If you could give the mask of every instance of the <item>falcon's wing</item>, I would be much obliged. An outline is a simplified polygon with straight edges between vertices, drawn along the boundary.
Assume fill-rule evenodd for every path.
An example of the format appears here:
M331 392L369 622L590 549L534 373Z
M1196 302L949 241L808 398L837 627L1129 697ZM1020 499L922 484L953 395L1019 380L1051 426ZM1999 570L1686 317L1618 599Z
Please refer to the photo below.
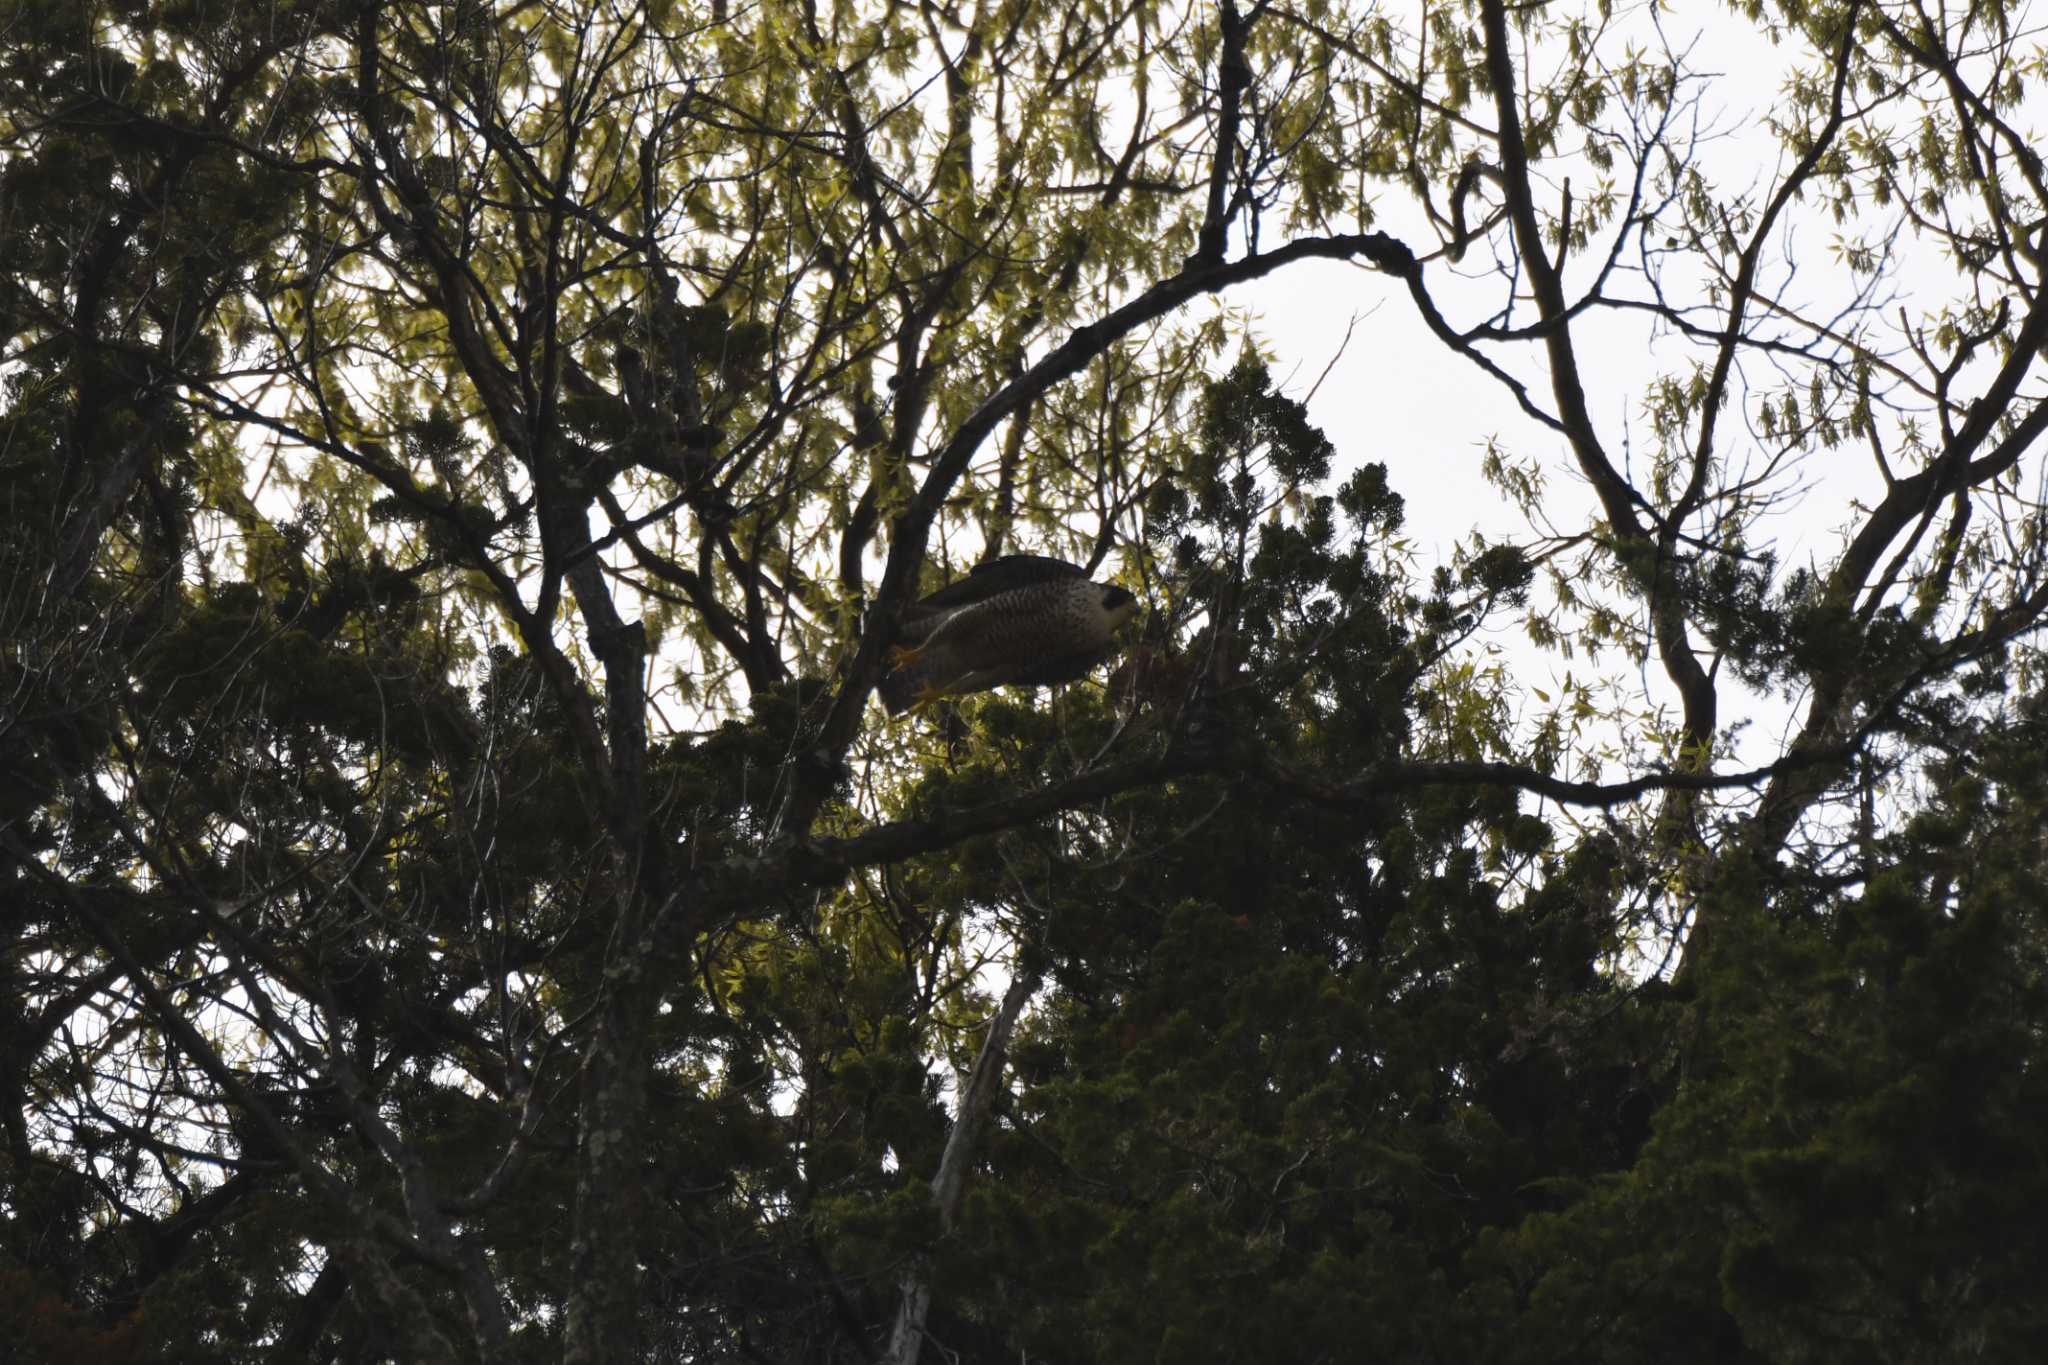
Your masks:
M1085 568L1056 558L1029 554L1012 554L988 560L974 566L968 575L930 594L903 610L897 639L907 644L923 640L957 612L1008 591L1036 583L1088 576Z
M1050 557L1028 554L1012 554L984 561L974 566L967 577L956 581L920 600L917 606L955 608L983 600L1002 592L1040 582L1087 576L1087 570L1081 566Z

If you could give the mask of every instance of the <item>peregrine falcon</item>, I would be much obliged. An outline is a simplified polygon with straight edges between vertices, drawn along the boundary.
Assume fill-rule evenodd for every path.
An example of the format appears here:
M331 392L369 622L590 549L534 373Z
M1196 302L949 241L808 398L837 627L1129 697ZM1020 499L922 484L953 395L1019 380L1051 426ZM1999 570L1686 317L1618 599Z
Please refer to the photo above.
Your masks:
M936 591L905 610L879 693L892 715L914 704L1006 685L1041 686L1082 678L1107 651L1114 630L1137 613L1136 598L1124 588L1090 581L1084 568L1053 558L1021 554L994 558L974 567L969 576Z

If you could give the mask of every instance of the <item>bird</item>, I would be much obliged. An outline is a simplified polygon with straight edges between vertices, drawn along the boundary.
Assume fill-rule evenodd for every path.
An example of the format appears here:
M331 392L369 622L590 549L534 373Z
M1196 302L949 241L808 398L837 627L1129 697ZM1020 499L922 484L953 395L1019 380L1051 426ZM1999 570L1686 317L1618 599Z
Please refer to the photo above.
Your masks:
M1095 582L1081 566L1041 555L1011 554L977 564L968 575L919 600L903 612L878 692L891 715L947 697L1007 686L1043 686L1080 679L1107 653L1115 630L1137 614L1137 597L1118 585Z

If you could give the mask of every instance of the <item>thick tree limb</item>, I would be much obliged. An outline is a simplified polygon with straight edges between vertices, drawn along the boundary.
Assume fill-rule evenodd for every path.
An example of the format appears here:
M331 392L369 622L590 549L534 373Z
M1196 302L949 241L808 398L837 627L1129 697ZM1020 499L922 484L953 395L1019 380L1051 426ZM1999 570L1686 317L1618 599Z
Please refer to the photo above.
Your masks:
M1647 549L1657 549L1641 514L1648 508L1644 498L1610 460L1590 413L1573 336L1566 321L1569 311L1559 271L1544 245L1532 191L1528 150L1522 125L1504 0L1483 0L1482 13L1487 69L1497 115L1502 183L1517 251L1545 328L1542 332L1560 424L1616 535ZM1655 559L1649 584L1651 628L1662 666L1682 696L1686 749L1703 757L1716 732L1716 695L1712 679L1694 652L1667 546Z
M1037 975L1020 972L1012 981L992 1021L967 1082L931 1188L942 1237L953 1232L965 1188L966 1175L1001 1079L1005 1050L1021 1010L1039 984ZM915 1258L903 1279L902 1296L885 1360L888 1365L915 1365L920 1356L931 1298L930 1264L928 1255Z
M1363 806L1395 793L1432 787L1478 785L1513 788L1568 805L1606 809L1664 791L1700 792L1754 787L1789 772L1844 761L1854 746L1798 750L1770 764L1730 773L1657 771L1614 783L1572 781L1519 765L1496 762L1393 762L1342 777L1290 765L1257 751L1241 754L1172 754L1105 767L1038 790L927 819L896 821L851 837L807 840L800 846L806 881L831 881L853 868L892 862L949 848L969 839L1024 825L1058 812L1084 807L1113 795L1161 784L1177 777L1214 776L1263 782L1289 796L1322 805Z

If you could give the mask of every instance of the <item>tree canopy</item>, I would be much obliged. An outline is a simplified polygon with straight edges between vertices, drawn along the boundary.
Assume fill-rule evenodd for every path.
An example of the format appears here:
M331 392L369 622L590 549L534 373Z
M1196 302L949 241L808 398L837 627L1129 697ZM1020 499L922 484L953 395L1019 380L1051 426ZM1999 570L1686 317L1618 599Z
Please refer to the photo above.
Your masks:
M1667 8L1461 0L1397 11L1344 0L1153 4L615 0L7 0L0 57L0 1329L26 1359L127 1361L1952 1360L2029 1358L2045 1336L2048 708L2041 686L2048 270L2040 44L2014 6L1901 0L1738 4L1712 20L1784 83L1751 111ZM899 611L989 554L1056 554L1138 594L1144 624L1093 681L886 719L872 698ZM1338 449L1235 299L1316 261L1351 267L1354 392L1447 364L1521 415L1513 434L1443 410L1439 451ZM1479 446L1510 535L1417 532L1403 499ZM1809 489L1840 493L1840 517L1795 560L1777 538Z

